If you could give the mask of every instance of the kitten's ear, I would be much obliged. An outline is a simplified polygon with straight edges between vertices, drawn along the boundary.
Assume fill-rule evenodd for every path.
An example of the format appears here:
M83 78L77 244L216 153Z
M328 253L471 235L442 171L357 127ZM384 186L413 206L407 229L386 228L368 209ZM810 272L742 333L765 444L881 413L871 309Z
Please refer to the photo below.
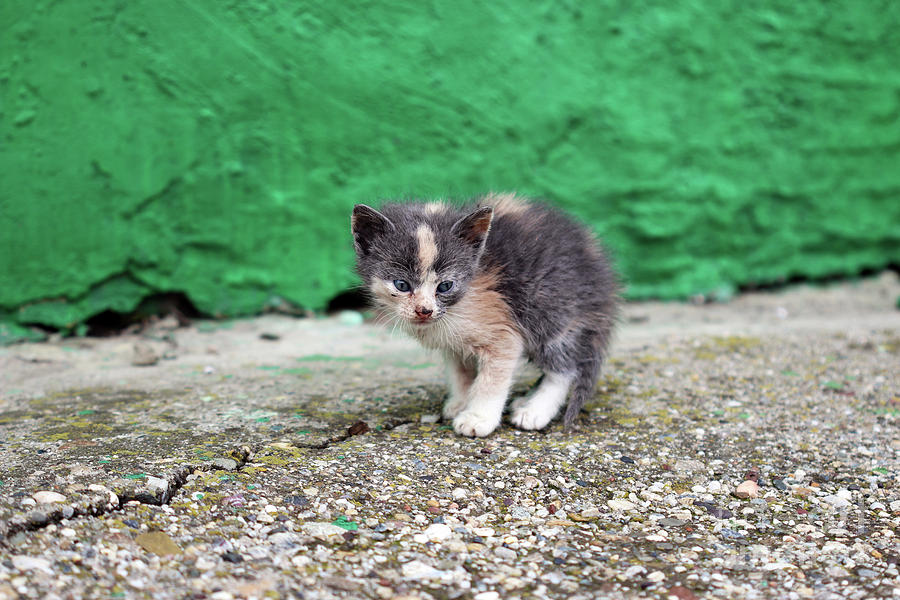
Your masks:
M455 234L471 245L475 246L480 250L483 246L491 225L494 210L490 207L483 207L478 209L456 222L451 229L451 233Z
M351 228L354 240L354 244L357 254L361 256L367 255L371 248L373 240L377 237L395 229L393 223L386 217L373 208L363 204L359 204L354 207L351 218Z

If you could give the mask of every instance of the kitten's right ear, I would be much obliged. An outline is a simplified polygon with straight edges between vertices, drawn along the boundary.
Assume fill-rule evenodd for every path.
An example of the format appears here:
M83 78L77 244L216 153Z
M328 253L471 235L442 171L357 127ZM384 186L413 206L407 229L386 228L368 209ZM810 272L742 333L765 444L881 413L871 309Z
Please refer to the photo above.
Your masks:
M359 204L354 207L351 219L351 227L356 251L359 256L367 255L371 248L373 240L377 237L394 230L394 224L378 211L364 204Z

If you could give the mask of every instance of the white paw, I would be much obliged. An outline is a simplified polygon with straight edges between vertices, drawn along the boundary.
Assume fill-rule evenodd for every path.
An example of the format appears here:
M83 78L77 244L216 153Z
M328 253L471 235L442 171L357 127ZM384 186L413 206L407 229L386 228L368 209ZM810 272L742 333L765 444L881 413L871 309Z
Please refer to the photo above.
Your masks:
M453 419L465 409L467 402L465 398L462 398L451 395L445 403L442 413L445 420Z
M548 425L555 415L558 409L552 411L548 410L546 406L535 406L535 403L528 402L526 398L525 401L517 401L513 406L513 411L510 419L513 425L524 430L537 430L542 429Z
M494 431L500 424L500 415L489 415L472 410L465 410L457 415L453 422L454 430L459 434L471 437L483 437L488 435Z

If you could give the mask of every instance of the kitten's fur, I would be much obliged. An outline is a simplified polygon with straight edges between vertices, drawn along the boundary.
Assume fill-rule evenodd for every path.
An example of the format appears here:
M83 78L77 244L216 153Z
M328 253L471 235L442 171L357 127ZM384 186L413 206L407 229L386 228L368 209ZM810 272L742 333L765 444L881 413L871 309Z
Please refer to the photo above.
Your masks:
M499 426L518 360L524 355L545 373L535 391L513 403L511 422L522 429L542 429L553 419L572 391L564 421L568 429L592 394L617 313L618 287L616 275L590 233L557 210L509 195L490 194L474 204L459 206L440 203L386 204L379 212L365 205L355 206L351 221L359 272L381 313L404 328L427 347L441 350L450 364L451 393L442 411L460 435L487 436ZM452 282L452 287L443 293L437 289L444 282Z

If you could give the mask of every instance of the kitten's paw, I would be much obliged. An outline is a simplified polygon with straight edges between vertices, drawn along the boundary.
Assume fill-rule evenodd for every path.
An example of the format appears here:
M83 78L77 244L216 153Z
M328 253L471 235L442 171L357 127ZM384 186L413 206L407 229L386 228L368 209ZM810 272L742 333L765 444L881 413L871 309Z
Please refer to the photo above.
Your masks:
M454 429L458 434L471 437L483 437L488 435L494 431L500 424L500 416L486 415L473 410L467 410L460 413L453 421Z
M537 430L542 429L547 426L556 414L557 410L550 411L545 407L531 403L526 398L520 400L513 404L513 410L510 419L513 425L521 429L528 430Z
M451 395L444 405L442 413L445 420L452 420L465 409L467 402L465 398L459 398Z

